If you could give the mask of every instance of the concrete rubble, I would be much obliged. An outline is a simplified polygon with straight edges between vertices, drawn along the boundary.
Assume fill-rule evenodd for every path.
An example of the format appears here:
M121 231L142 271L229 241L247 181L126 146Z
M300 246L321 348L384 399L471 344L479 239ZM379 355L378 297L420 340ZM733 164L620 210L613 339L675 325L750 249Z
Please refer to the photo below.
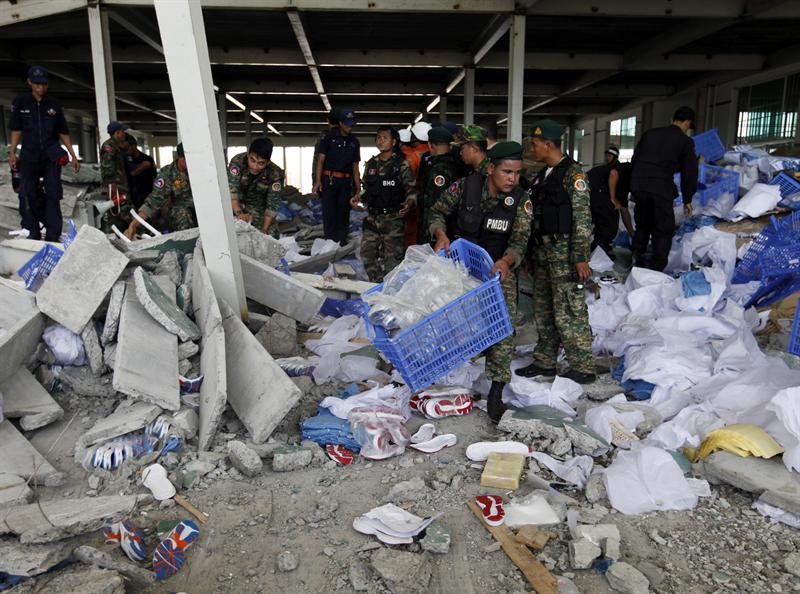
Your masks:
M64 413L63 409L25 367L20 367L15 374L5 381L0 383L0 393L3 397L3 414L8 418L19 418L21 428L25 431L30 431L43 427L60 419Z
M5 573L30 577L44 573L70 557L73 547L66 543L56 543L35 545L27 544L20 544L0 539L0 573Z

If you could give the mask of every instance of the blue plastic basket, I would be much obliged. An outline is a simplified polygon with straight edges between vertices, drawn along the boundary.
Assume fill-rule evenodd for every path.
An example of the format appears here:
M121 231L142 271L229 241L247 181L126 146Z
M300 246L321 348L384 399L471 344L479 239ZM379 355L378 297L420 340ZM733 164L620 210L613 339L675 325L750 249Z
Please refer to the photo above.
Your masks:
M734 201L738 201L740 175L738 172L719 167L708 165L700 165L699 172L698 189L692 200L697 199L699 203L703 206L707 205L709 201L718 199L725 193L730 193L734 196ZM675 174L674 179L675 183L678 188L679 195L675 202L679 204L678 199L682 200L680 181L680 174Z
M789 273L781 276L771 278L766 282L762 283L761 287L753 294L745 305L745 308L752 307L765 307L774 303L800 290L800 274Z
M800 243L784 246L772 246L762 253L759 259L759 265L761 274L762 282L767 279L791 273L800 273Z
M376 348L387 358L398 371L410 389L415 392L425 388L484 350L511 335L513 329L501 288L498 274L490 278L490 273L493 263L487 252L480 247L464 239L458 239L451 244L449 257L464 264L472 276L481 280L482 284L411 327L393 337L389 336L383 327L374 325L368 319L369 307L364 303L363 316L368 334ZM383 283L363 293L364 297L382 291Z
M698 156L702 155L706 163L710 163L721 159L725 153L725 147L719 136L716 127L705 132L695 135L692 139L695 146L695 151Z
M788 345L787 352L800 357L800 298L796 305L796 310L790 338Z
M774 216L770 217L770 221L754 239L736 267L732 280L733 283L743 283L762 278L761 263L763 257L765 261L781 264L779 258L770 256L767 253L774 249L800 244L800 211L795 211L789 216L779 220Z
M769 182L769 185L775 185L779 186L780 192L782 198L795 193L800 192L800 180L798 180L792 176L784 172L781 172Z
M50 274L65 252L60 249L50 244L46 244L27 262L18 270L18 274L23 280L27 289L33 291L37 291L46 277Z

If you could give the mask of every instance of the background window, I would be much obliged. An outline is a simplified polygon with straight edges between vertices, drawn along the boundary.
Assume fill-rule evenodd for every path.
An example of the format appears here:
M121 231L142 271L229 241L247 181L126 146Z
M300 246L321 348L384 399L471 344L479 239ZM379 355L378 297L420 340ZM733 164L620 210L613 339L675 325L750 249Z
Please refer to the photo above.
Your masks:
M635 145L636 123L636 116L614 120L609 123L609 145L617 146L620 150L619 160L622 162L629 162L634 152Z
M797 110L800 103L800 73L790 76L760 84L739 89L737 139L737 143L759 143L768 144L794 139L797 123Z

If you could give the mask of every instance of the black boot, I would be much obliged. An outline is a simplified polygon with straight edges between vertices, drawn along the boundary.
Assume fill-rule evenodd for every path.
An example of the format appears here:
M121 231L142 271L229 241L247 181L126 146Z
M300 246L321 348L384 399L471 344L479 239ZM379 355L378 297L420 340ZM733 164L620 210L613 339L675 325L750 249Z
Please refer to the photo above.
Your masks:
M554 378L556 374L556 368L548 368L542 367L534 363L533 363L525 367L515 370L516 375L528 378L541 377L548 379Z
M507 408L502 401L502 393L505 386L505 382L493 381L488 396L487 408L489 416L493 423L497 424Z

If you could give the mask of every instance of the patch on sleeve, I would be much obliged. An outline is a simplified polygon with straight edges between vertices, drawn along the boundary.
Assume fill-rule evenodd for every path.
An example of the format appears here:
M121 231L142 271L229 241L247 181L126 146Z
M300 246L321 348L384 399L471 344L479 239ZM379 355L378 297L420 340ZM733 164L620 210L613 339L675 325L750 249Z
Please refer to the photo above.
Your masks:
M238 176L240 173L240 169L236 165L232 165L229 169L230 173L234 175L234 176Z
M433 181L435 186L437 187L441 187L445 184L446 180L446 178L442 175L439 175L435 176Z
M587 185L585 180L576 176L576 178L574 182L574 186L577 191L583 192L587 190Z
M530 200L526 200L524 204L523 203L523 208L526 214L531 215L532 215L533 209L532 204Z
M110 144L104 146L103 149L104 152L112 153L114 152L114 148Z
M155 180L154 187L160 189L164 188L165 186L165 180L161 177L160 177Z
M277 192L281 190L281 186L282 187L280 182L275 182L271 185L271 189L273 192Z
M459 182L458 181L454 181L450 186L448 189L448 192L454 193L458 190L459 186Z
M585 174L581 172L577 172L579 173L574 174L574 180L583 179L585 180L586 178Z

